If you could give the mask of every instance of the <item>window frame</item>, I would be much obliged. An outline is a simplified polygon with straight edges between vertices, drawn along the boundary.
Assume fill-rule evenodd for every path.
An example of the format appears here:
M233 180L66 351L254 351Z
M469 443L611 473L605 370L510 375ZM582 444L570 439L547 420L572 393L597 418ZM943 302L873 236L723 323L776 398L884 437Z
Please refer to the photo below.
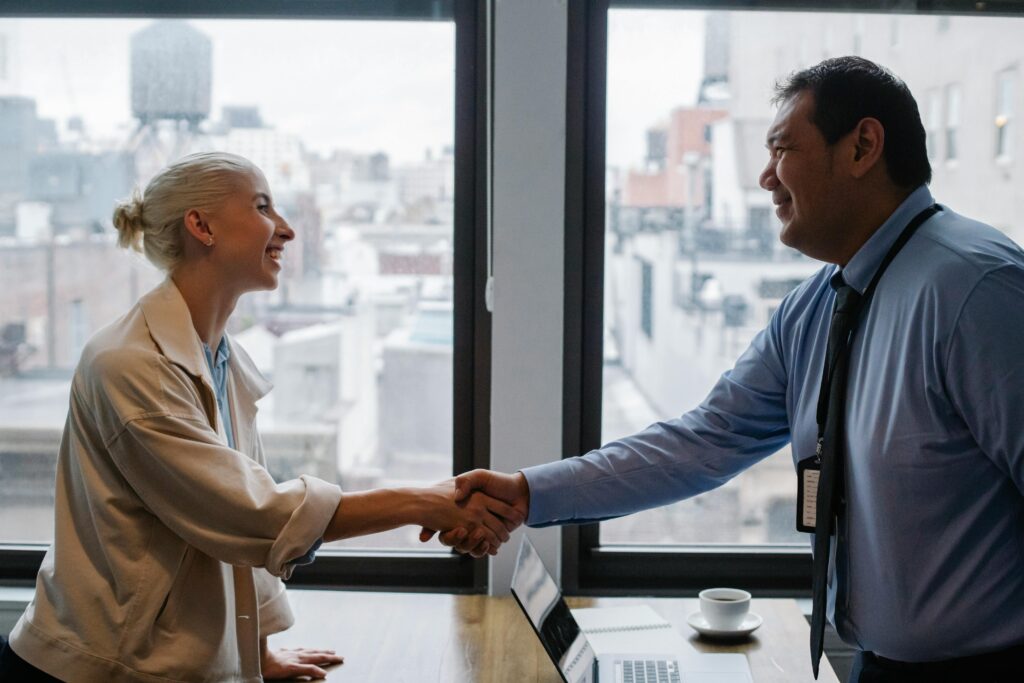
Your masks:
M490 386L491 340L490 316L484 301L487 256L486 223L486 84L491 76L486 70L484 7L473 0L245 0L227 5L176 0L100 0L88 3L72 0L11 0L0 11L1 18L155 18L282 19L452 21L455 27L455 173L454 248L453 431L452 474L488 465L490 448ZM297 567L288 585L333 589L473 593L485 592L487 584L487 562L441 550L420 553L400 550L347 550L321 549L314 564ZM42 545L0 544L0 584L32 585L46 550Z
M996 127L997 126L995 145L995 159L998 163L1007 164L1013 160L1013 131L1015 130L1013 109L1016 84L1019 79L1016 64L996 71L995 100ZM1002 87L1007 87L1006 99L1004 102ZM1005 117L1005 121L1000 125L997 119Z
M913 3L884 0L827 2L815 0L570 0L568 29L564 326L563 387L563 457L575 457L601 446L603 345L604 266L608 28L608 9L755 10L775 11L870 12L921 15L1016 16L1024 15L1024 2L1013 0L981 8L963 0L919 0ZM764 595L806 597L811 593L811 547L774 545L601 546L598 523L563 528L562 577L564 591L578 595L661 595L688 596L711 584L739 585Z

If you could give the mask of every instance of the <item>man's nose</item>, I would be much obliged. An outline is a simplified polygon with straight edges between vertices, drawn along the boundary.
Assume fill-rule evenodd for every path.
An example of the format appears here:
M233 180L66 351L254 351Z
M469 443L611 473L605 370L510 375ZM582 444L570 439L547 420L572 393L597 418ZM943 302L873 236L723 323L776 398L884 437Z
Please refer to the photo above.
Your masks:
M766 191L773 191L779 184L778 179L775 173L775 165L774 160L769 160L759 177L759 186Z

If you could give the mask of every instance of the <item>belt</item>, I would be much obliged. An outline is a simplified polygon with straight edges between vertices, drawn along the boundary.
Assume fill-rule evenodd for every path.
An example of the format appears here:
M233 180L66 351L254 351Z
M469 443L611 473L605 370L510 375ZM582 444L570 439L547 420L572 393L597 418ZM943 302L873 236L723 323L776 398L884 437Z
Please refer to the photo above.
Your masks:
M1002 650L970 656L937 661L919 662L904 662L883 657L873 653L869 653L881 668L894 673L934 674L938 680L948 679L953 676L971 675L974 680L983 680L975 676L996 676L995 680L1003 680L1001 676L1012 672L1015 676L1020 676L1024 668L1024 643Z

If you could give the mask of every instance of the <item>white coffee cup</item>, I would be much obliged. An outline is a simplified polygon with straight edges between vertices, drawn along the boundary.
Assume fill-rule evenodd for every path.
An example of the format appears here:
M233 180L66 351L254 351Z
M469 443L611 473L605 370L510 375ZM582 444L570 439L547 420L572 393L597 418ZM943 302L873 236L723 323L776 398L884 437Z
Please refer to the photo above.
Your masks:
M748 612L750 607L751 594L745 590L730 588L710 588L699 592L700 611L711 628L718 630L734 630L740 626Z

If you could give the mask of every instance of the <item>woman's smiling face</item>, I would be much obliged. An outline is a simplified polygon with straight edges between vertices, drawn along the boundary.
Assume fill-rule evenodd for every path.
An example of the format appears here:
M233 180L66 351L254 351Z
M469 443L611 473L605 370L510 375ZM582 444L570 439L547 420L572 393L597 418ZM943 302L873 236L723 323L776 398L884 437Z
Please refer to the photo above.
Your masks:
M281 270L285 244L294 238L295 233L284 218L277 213L265 177L256 169L249 173L236 173L236 189L214 210L208 213L209 228L215 241L215 247L210 254L231 287L240 292L275 289L278 283L278 276Z

